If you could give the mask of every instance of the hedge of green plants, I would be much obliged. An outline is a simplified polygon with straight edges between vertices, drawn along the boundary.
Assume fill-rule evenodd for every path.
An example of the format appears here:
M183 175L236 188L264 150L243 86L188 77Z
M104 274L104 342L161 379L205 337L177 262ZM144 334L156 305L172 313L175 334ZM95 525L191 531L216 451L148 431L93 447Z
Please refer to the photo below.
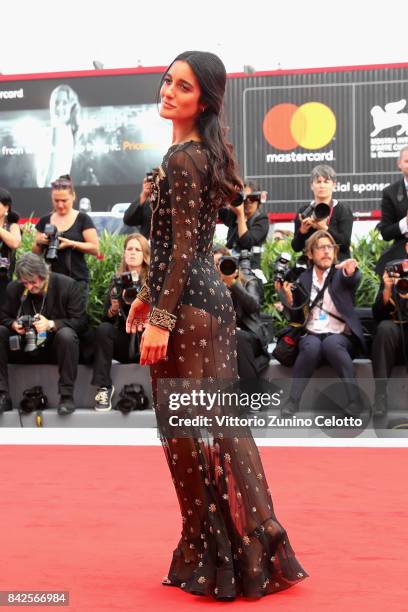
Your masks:
M100 258L86 255L90 276L90 292L88 308L88 313L93 324L97 324L101 318L103 305L107 289L120 261L122 255L125 236L109 234L105 232L100 236ZM371 307L379 286L379 280L374 271L375 265L387 244L380 236L376 230L372 230L352 245L352 255L357 259L362 274L362 278L356 294L356 305L360 307ZM291 254L293 264L298 255L293 252L290 245L290 238L280 241L270 241L266 243L262 257L261 265L268 282L265 287L265 298L263 310L274 317L277 329L284 323L282 315L277 311L274 305L279 299L274 289L273 280L274 263L280 253L286 252ZM35 231L29 223L24 226L22 243L17 253L17 258L21 252L30 251L34 239Z

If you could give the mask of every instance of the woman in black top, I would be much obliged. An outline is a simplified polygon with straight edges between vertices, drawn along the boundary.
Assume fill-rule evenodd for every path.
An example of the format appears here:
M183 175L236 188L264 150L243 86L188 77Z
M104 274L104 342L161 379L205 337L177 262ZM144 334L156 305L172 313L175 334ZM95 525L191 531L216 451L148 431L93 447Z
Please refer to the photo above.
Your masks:
M21 240L21 233L17 223L19 216L15 213L11 211L11 207L12 201L10 193L4 189L0 188L0 280L0 304L4 302L6 288L12 277L14 269L15 259L15 251L20 246Z
M132 301L147 279L150 260L150 245L143 235L135 233L127 236L124 245L124 251L119 268L109 288L105 303L103 322L96 328L92 384L98 387L95 397L95 411L109 411L114 390L110 374L112 359L115 359L121 363L137 363L139 359L139 346L137 334L126 334L126 321Z
M338 260L342 261L351 257L350 250L351 238L353 223L353 213L351 208L348 204L339 202L332 197L336 182L336 174L333 168L327 165L319 165L314 167L311 173L311 189L314 195L314 199L311 204L303 205L299 208L297 217L295 219L294 237L291 244L294 251L299 252L304 250L307 239L317 230L324 230L329 232L339 247ZM306 212L319 203L329 204L330 212L329 216L323 219L319 220L314 217L313 212Z
M41 217L36 226L36 238L32 251L38 254L44 253L45 257L50 264L52 271L69 276L80 282L87 296L89 273L84 254L98 255L99 243L96 230L92 220L86 213L77 211L73 207L76 196L71 178L67 175L60 177L51 184L51 195L54 213ZM58 232L58 247L53 253L51 247L54 239L45 234L46 226L52 224Z

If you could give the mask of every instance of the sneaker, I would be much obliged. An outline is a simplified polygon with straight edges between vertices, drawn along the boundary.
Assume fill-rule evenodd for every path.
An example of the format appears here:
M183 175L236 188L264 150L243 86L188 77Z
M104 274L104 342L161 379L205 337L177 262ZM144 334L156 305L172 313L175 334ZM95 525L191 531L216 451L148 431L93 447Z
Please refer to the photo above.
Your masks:
M114 388L113 384L110 388L106 387L99 387L95 396L95 405L94 407L95 411L104 412L110 411L112 407L112 397L114 393Z
M387 398L385 394L377 394L375 397L373 408L373 416L383 416L387 414Z
M357 401L353 400L354 401L350 401L343 409L343 412L348 416L353 417L357 417L361 415L362 409L362 408Z
M289 397L288 401L286 403L281 409L281 417L286 418L284 417L289 417L294 416L299 409L299 402Z
M75 410L75 406L73 396L63 395L60 397L60 401L57 409L57 413L62 416L72 414Z

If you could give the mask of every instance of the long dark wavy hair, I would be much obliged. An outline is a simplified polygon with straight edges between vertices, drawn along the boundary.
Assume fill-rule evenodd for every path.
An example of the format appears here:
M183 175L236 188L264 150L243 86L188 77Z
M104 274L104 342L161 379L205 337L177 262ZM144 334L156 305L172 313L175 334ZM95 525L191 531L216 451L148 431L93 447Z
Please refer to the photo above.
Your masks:
M232 145L226 140L226 130L223 120L223 103L226 84L226 71L223 63L218 56L210 52L194 51L187 51L178 55L169 66L162 77L160 84L160 89L165 76L176 61L183 61L189 65L198 81L201 92L200 102L205 108L198 118L197 124L201 139L209 154L210 171L209 175L211 180L210 189L219 205L223 204L234 199L238 190L242 188L242 181L238 174L236 161L234 157Z

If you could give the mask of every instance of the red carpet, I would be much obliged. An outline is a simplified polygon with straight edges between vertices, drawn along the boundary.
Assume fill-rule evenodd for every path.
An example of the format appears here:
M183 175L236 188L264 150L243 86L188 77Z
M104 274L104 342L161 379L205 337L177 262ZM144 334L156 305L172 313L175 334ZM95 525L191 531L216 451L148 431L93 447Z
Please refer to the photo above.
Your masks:
M192 596L174 588L161 586L160 581L167 571L172 550L178 540L180 524L176 500L161 447L135 447L5 446L0 448L1 475L0 528L1 547L0 590L70 590L71 604L64 609L94 612L107 610L186 611L226 607L235 610L312 611L383 612L406 611L408 607L408 502L407 449L343 448L262 448L261 452L275 502L277 516L288 530L292 545L310 577L292 589L254 601L239 600L229 604ZM36 606L30 610L50 609Z

